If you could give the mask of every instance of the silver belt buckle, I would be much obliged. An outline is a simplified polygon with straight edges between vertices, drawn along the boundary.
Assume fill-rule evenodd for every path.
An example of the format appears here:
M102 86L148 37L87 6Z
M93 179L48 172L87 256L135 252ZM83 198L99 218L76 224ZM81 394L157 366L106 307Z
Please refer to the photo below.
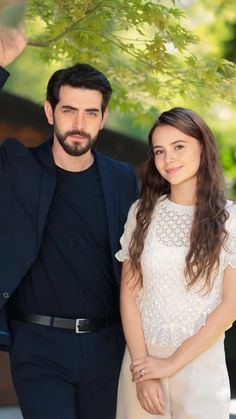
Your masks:
M87 333L90 331L80 330L80 328L79 321L84 319L76 319L75 328L75 332L78 333Z

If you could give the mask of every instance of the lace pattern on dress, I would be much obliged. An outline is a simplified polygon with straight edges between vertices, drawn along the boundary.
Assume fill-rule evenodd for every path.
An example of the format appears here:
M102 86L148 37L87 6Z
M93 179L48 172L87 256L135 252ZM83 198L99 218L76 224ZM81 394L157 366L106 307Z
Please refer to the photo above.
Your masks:
M226 245L225 257L224 264L224 268L227 268L225 267L230 266L234 268L236 267L236 225L234 230L229 233L229 236Z
M141 263L143 278L143 288L138 295L137 302L140 311L146 342L152 344L162 346L179 346L186 339L196 333L205 324L207 317L221 301L222 293L223 268L229 265L236 268L236 206L228 201L229 219L226 224L226 228L229 234L225 249L221 251L219 271L210 293L201 292L202 288L201 280L188 290L186 286L186 280L184 276L185 258L188 251L192 219L194 214L194 206L185 206L174 203L162 197L156 205L154 209L151 222L149 226L141 259ZM124 234L121 239L122 249L117 255L123 260L129 258L128 249L131 236L136 223L136 207L134 203L130 210Z
M121 248L115 255L116 259L121 262L122 262L129 259L129 245L131 240L132 234L135 228L136 224L136 217L137 207L139 200L136 200L131 206L128 214L127 221L124 227L124 232L120 239Z
M145 303L145 298L143 301L141 297L142 293L141 291L137 301L143 322L143 327L146 343L153 345L157 345L161 347L171 346L176 347L180 346L184 340L197 333L200 328L205 325L208 316L215 308L219 303L217 300L213 302L211 306L210 306L200 313L199 317L193 320L190 315L187 320L177 323L177 321L170 319L165 320L156 318L152 311L148 309Z
M183 246L188 247L190 243L189 240L191 229L192 222L193 218L193 214L179 214L171 210L166 210L165 205L159 209L157 217L157 222L155 227L156 231L156 236L161 242L163 244L169 247L176 246L174 247L179 247Z

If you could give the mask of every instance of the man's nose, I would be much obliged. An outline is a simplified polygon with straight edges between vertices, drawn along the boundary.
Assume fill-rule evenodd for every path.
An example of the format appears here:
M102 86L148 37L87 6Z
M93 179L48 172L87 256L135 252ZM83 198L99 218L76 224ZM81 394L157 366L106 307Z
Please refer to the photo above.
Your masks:
M82 130L86 128L86 123L85 118L83 114L78 113L74 118L73 121L73 128L75 129Z

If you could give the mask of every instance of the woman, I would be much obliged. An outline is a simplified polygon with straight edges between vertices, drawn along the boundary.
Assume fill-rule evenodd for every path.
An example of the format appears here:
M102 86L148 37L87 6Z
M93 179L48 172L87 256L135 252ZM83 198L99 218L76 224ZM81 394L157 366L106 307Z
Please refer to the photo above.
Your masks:
M122 248L116 255L123 264L121 288L121 314L127 346L121 371L118 396L117 419L141 419L163 417L167 419L228 419L230 392L224 352L224 333L236 318L236 205L231 201L225 201L224 184L219 162L216 142L210 129L198 114L186 108L174 108L161 114L149 133L150 157L146 163L142 181L141 199L132 205L121 241Z

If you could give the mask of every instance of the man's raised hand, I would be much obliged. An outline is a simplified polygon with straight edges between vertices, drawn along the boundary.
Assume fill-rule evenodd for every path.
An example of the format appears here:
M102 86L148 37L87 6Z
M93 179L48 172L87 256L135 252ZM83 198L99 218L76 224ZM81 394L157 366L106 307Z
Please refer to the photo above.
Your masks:
M23 18L22 9L21 12L21 16L19 13L19 2L23 8L26 2L22 1L12 0L10 1L5 1L4 7L2 8L0 18L0 64L3 68L8 65L14 61L22 52L25 48L26 44L25 32L22 20Z

